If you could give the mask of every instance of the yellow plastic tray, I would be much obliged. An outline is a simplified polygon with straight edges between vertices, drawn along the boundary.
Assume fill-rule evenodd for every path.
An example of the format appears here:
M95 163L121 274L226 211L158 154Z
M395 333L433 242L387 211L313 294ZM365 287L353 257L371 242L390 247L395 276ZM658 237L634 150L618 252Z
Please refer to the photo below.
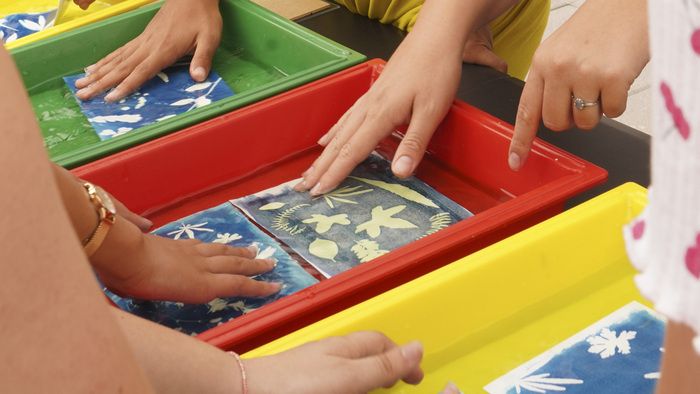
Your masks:
M626 258L621 228L641 211L646 203L646 190L635 184L626 184L527 230L431 273L248 353L244 357L274 354L309 341L359 330L379 330L401 343L416 339L422 341L426 350L423 366L426 373L425 381L418 388L402 384L381 392L402 393L438 393L448 381L453 381L466 393L483 392L483 387L491 381L592 324L633 300L644 302L633 283L634 270Z
M27 36L5 45L8 50L16 48L95 22L126 12L153 2L155 0L97 0L85 12L71 1L70 5L60 24L42 31ZM44 12L58 5L58 0L30 0L14 1L0 1L0 17L11 14L17 13Z

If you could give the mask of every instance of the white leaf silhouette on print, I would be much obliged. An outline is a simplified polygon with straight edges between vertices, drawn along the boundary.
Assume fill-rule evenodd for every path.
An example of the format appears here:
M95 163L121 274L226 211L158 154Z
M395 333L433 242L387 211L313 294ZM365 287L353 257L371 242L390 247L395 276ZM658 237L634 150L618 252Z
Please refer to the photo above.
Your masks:
M156 74L164 83L169 83L169 77L166 73L161 71Z
M516 393L520 394L521 392L526 391L537 393L547 393L551 391L561 392L566 391L566 385L577 385L582 384L585 382L579 379L563 378L554 378L550 377L550 373L542 373L540 374L527 376L522 378L516 382L515 386Z
M15 41L19 38L18 37L17 33L14 33L8 37L5 42L8 43L14 42Z
M404 205L398 205L385 210L382 206L378 206L372 209L371 214L371 219L357 226L355 233L366 231L369 236L376 239L381 233L381 227L385 227L393 229L404 229L417 228L417 226L406 220L392 217L402 211L407 207Z
M316 227L315 229L317 233L322 234L328 232L334 224L343 225L348 225L351 223L349 219L347 214L340 214L331 216L327 216L322 214L312 214L311 218L303 220L303 223L307 224L316 223Z
M106 137L115 138L115 137L123 135L133 130L133 128L123 127L122 128L118 128L115 132L115 130L107 129L100 132L99 134Z
M228 307L228 303L226 300L219 298L215 298L207 304L209 307L209 313L214 313L219 311L224 310Z
M355 242L355 245L351 247L351 250L362 263L367 262L371 260L381 256L389 252L388 250L381 250L379 244L375 241L363 239Z
M203 223L191 225L192 224L180 224L177 230L167 233L167 235L174 235L173 239L177 240L181 238L184 233L189 239L195 239L194 231L205 232L213 232L214 230L207 228L202 227L208 224L208 222L203 222Z
M265 259L270 258L274 255L275 251L275 247L268 246L267 248L261 251L260 250L256 256L256 259Z
M205 96L202 96L195 99L193 107L189 109L200 108L208 105L212 103L212 100Z
M195 99L189 98L185 99L182 99L170 104L172 106L181 106L190 105L194 103L195 103Z
M90 122L97 123L124 122L122 123L137 123L142 120L142 116L137 114L126 114L122 115L115 115L97 116L89 119Z
M650 372L652 373L648 373L644 374L644 378L646 379L653 380L659 380L661 375L660 372ZM665 352L665 350L662 346L660 349L659 347L659 351L663 353Z
M228 233L217 233L217 239L211 242L214 243L227 244L229 243L238 240L242 238L242 236L236 233L232 234Z
M630 341L636 337L636 331L622 331L618 337L616 332L605 328L597 335L589 337L586 341L591 345L587 352L598 354L602 360L618 354L630 354L631 348Z
M44 16L41 14L38 18L37 22L36 22L26 19L19 20L19 22L24 28L37 32L42 30L46 28L46 20Z
M204 90L208 88L212 85L212 82L203 82L191 86L185 89L185 91L192 93L193 92Z

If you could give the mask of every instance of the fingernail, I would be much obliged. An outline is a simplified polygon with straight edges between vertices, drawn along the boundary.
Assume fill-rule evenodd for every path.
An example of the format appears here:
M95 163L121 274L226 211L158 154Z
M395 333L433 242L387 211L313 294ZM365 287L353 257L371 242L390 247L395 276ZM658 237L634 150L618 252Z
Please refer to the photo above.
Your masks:
M85 75L86 74L90 74L95 68L95 63L84 68Z
M277 287L277 292L279 292L282 288L284 284L281 282L268 282L272 285L276 287Z
M317 144L324 146L326 145L329 139L329 135L327 134L326 134L320 138L317 142Z
M393 171L397 176L404 177L411 175L413 168L413 160L408 156L402 156L397 160L395 161Z
M321 185L319 181L311 190L310 193L313 196L317 196L323 194L323 190Z
M194 79L199 82L203 81L207 76L207 72L206 71L203 67L199 66L194 69L193 74Z
M257 255L259 251L259 247L255 244L252 244L247 247L247 249L253 253L255 255Z
M454 382L448 382L445 388L444 393L447 394L463 394L463 393Z
M277 267L278 261L276 258L270 258L266 259L266 261L273 265L273 269Z
M109 103L114 102L120 99L120 91L119 93L118 89L113 89L110 93L106 95L104 101Z
M520 157L517 153L513 152L512 151L509 155L508 162L509 165L512 170L516 171L520 169L522 162Z
M307 170L302 173L302 177L304 177L308 174L312 172L313 172L314 168L314 166L312 166L307 169Z
M401 347L401 352L402 356L408 360L421 360L423 352L423 347L421 343L417 341L413 341Z
M304 191L308 189L306 186L306 182L307 181L303 180L302 181L295 185L293 189L298 192Z

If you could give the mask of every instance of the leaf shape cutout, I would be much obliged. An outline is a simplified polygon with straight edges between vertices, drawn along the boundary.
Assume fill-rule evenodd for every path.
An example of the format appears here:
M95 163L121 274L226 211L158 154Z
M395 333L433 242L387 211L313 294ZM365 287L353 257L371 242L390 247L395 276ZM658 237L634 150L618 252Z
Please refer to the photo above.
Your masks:
M371 214L371 219L357 226L355 233L366 231L369 236L376 239L381 233L381 227L385 227L393 229L406 229L417 228L418 226L406 220L392 217L402 211L407 207L404 205L398 205L385 210L382 206L378 206L372 209Z
M333 225L348 225L351 223L349 219L347 214L340 214L331 216L327 216L322 214L312 214L312 217L307 219L303 220L303 223L308 224L315 223L317 224L315 229L317 233L322 234L327 232L331 229Z
M195 103L195 99L188 98L186 99L182 99L170 104L172 106L182 106L189 105Z
M350 176L349 178L357 180L371 185L380 188L397 195L407 200L426 206L434 208L439 208L433 201L412 189L402 185L382 181Z
M257 254L256 259L265 259L270 258L274 255L275 251L275 247L268 246L267 248Z
M259 208L259 210L265 211L274 210L280 209L286 205L286 203L278 202L274 202L267 204Z
M33 21L24 19L25 20L19 20L19 22L24 28L37 32L42 30L42 26L37 23Z
M339 251L338 246L335 242L328 240L316 238L309 246L309 252L315 256L320 258L330 260L333 262Z
M190 93L207 89L208 88L212 85L212 82L203 82L191 86L185 89L186 92L190 92Z
M362 263L369 261L389 252L388 250L381 250L379 244L375 241L363 239L355 242L355 245L350 249Z

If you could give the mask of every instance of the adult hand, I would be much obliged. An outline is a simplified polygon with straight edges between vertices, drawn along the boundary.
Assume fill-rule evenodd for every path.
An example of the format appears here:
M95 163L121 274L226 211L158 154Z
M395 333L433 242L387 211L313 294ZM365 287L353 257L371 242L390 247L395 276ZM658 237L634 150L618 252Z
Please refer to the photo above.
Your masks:
M121 295L144 299L179 301L189 303L205 303L217 297L229 297L234 296L257 297L269 296L279 291L282 286L278 283L271 283L254 280L249 277L271 271L277 262L273 259L256 259L257 247L237 248L221 244L205 243L195 240L174 240L149 234L144 234L131 223L119 217L102 245L90 260L103 283L112 290Z
M392 170L397 177L404 178L412 174L423 156L431 136L447 112L454 98L461 73L463 47L451 48L454 43L436 41L428 35L414 30L404 41L393 55L380 76L367 93L363 95L318 142L325 148L322 154L303 175L303 180L295 189L299 191L310 190L312 195L319 195L334 189L350 172L372 152L381 140L403 125L408 124L408 129L394 156Z
M420 367L423 351L421 343L412 342L400 347L382 334L375 332L357 332L341 337L335 337L313 342L273 356L244 360L250 392L260 394L279 393L282 388L285 393L295 394L364 393L380 387L391 387L400 380L410 384L417 384L423 379L423 373Z
M541 120L547 128L556 131L563 131L576 125L579 129L589 130L596 126L603 113L609 117L616 117L622 114L626 107L628 90L649 60L646 0L587 0L567 22L547 39L536 52L528 78L520 100L513 139L511 143L508 160L511 168L517 170L522 167L527 157ZM580 98L591 105L576 108L573 97Z
M109 102L117 101L133 92L163 69L174 63L185 54L194 53L190 67L190 74L195 81L201 82L206 79L211 69L212 60L220 41L222 25L222 20L218 7L219 0L167 0L142 34L95 64L86 68L87 76L75 82L78 89L76 96L82 100L87 100L108 89L115 87L104 99Z
M493 52L493 36L490 27L487 25L472 33L469 37L464 49L463 56L463 61L467 63L481 65L493 68L503 73L507 73L508 69L508 63Z

